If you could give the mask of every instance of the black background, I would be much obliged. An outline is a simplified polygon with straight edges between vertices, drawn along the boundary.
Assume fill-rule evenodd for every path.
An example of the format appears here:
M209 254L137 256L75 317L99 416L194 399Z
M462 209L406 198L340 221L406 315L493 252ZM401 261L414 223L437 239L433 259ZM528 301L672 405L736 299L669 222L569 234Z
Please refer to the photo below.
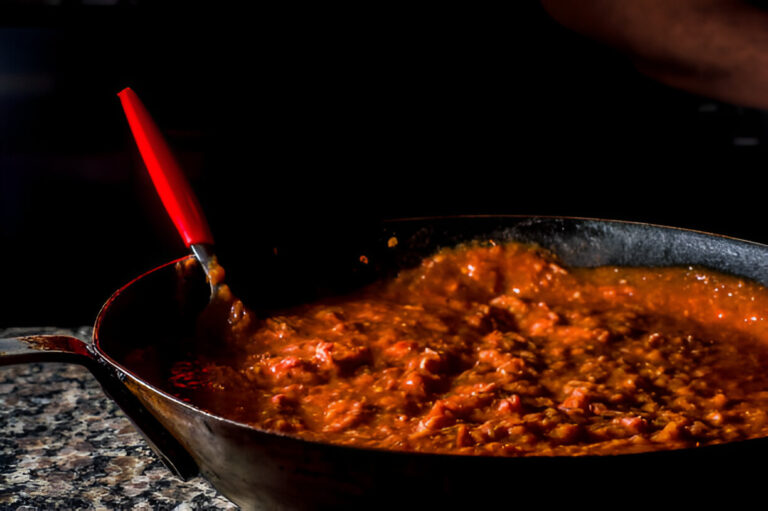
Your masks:
M138 1L87 5L67 1L55 6L8 5L0 13L0 247L5 299L1 326L90 324L109 294L135 275L187 252L150 186L115 94L127 85L135 89L166 134L207 211L221 258L232 274L246 273L248 254L254 243L362 227L379 218L463 214L545 214L627 219L700 229L765 242L768 238L764 225L765 114L672 90L639 75L622 55L563 30L532 0L512 10L382 8L262 8L243 12L217 4L191 7L190 3L143 4Z

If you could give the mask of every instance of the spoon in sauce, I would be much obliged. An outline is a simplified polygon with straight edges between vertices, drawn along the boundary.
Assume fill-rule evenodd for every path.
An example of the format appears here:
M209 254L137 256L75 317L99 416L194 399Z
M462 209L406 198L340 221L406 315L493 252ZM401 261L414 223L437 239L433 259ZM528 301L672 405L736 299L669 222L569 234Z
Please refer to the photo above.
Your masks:
M139 151L162 202L187 247L202 266L211 288L211 300L225 294L229 295L229 289L224 283L224 270L218 263L214 250L214 241L207 221L200 205L189 183L180 168L170 148L156 124L140 99L131 88L124 88L118 95Z

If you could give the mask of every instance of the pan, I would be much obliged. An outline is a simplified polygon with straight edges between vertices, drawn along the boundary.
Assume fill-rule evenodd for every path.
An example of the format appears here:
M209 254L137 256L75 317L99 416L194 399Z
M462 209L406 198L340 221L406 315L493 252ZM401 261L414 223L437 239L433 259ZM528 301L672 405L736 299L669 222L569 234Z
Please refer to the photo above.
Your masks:
M459 506L568 505L581 501L626 503L635 499L678 499L679 503L711 502L718 498L745 499L759 491L761 474L753 465L765 456L768 440L760 439L683 450L607 456L518 458L412 453L329 445L262 430L213 415L162 390L161 379L173 351L187 348L197 320L209 301L209 288L198 265L192 273L181 271L189 257L166 263L142 275L117 290L98 313L91 344L63 336L34 336L0 341L0 365L55 360L85 365L148 441L153 450L176 475L183 479L202 474L223 494L244 509L328 509L455 508ZM260 298L249 301L260 313L312 299L346 292L409 267L440 248L474 240L517 241L535 243L555 253L566 265L580 267L607 265L642 266L702 266L768 284L768 246L695 231L632 222L558 217L495 216L392 220L356 233L329 233L322 245L310 246L302 238L274 247L254 250L255 277L251 283ZM131 358L137 349L156 354L138 361Z

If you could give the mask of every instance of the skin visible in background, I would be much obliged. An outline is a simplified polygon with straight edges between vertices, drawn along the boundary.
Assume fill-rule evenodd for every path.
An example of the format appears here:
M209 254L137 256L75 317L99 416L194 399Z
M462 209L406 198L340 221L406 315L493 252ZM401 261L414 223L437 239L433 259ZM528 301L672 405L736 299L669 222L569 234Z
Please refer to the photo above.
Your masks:
M619 2L608 0L589 0L578 2L559 0L542 0L542 4L554 19L568 28L618 49L631 57L639 71L663 83L690 92L737 105L764 109L768 108L768 12L740 0L682 0L671 2L663 0L634 0L630 2Z

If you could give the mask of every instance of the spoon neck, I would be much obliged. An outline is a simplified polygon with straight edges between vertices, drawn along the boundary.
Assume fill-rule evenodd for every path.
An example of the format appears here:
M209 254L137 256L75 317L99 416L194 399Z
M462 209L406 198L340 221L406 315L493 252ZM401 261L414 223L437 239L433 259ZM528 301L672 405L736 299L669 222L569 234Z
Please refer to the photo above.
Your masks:
M189 245L189 247L195 258L205 267L207 272L207 268L211 262L215 262L216 258L214 248L212 244L202 243L197 243Z
M224 270L219 264L215 254L213 245L202 243L190 245L190 250L202 267L210 284L213 291L223 283L224 279Z

